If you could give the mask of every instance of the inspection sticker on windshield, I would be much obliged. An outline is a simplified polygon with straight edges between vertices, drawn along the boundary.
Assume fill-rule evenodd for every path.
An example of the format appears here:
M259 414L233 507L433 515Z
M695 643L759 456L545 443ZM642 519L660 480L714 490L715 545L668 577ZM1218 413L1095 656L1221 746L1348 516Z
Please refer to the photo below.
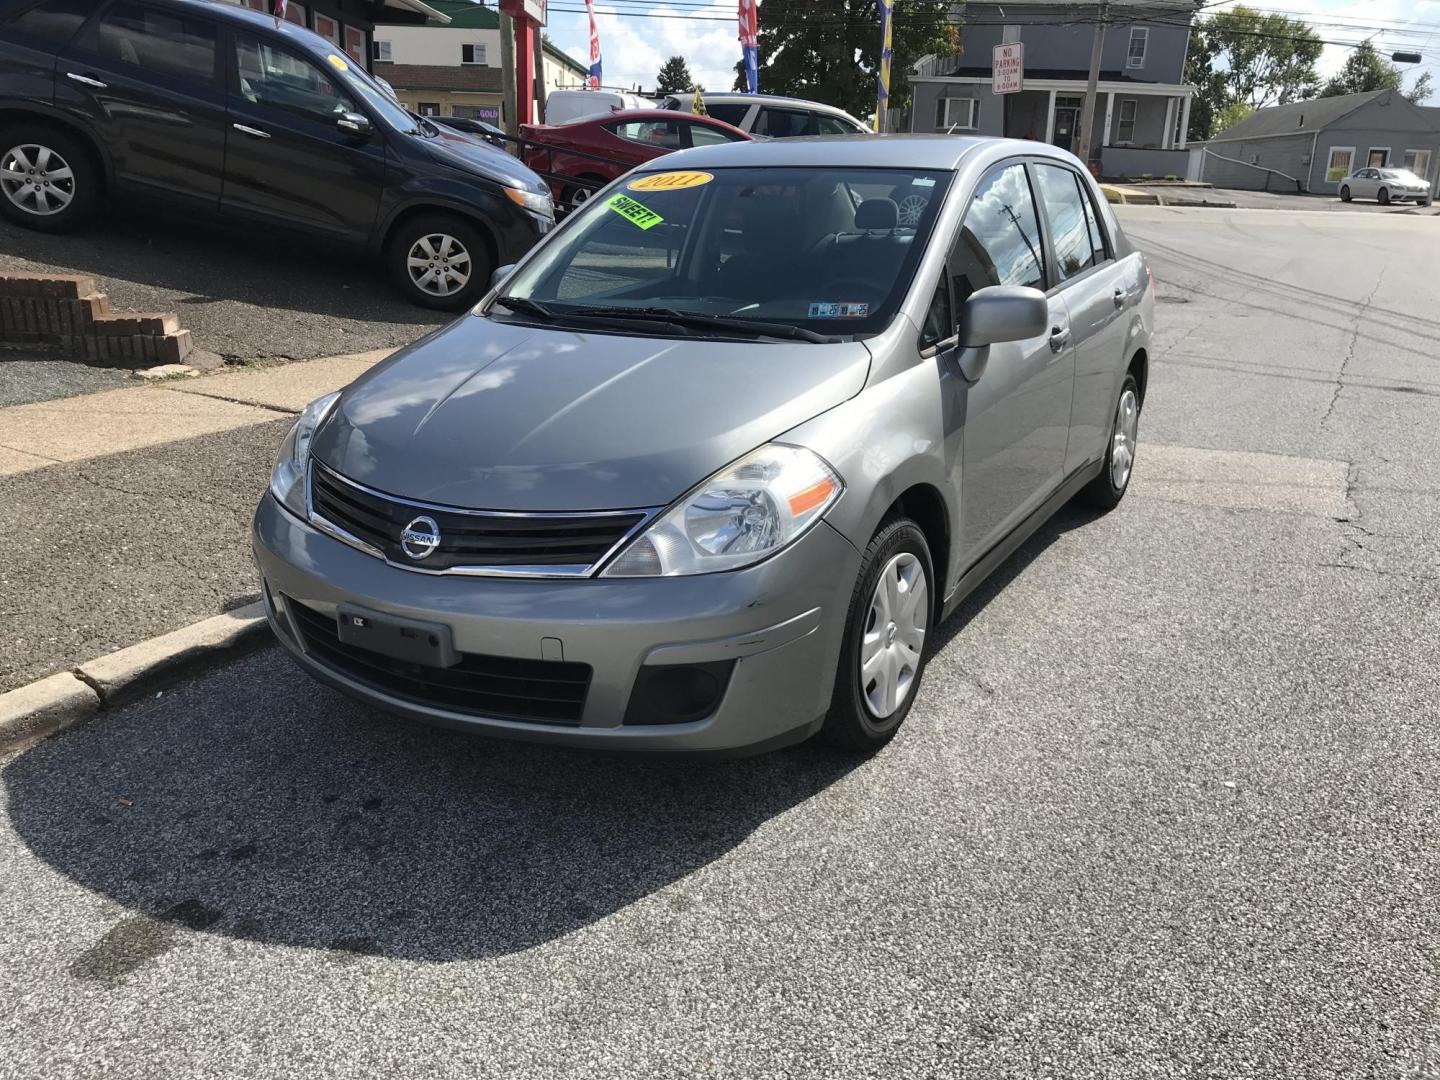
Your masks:
M617 194L608 199L603 205L624 217L641 230L647 230L664 220L661 216L641 203L623 194Z
M338 70L343 72L348 70L348 65L346 61L335 54L331 54L326 57L329 63Z
M628 184L627 189L637 191L665 191L686 189L710 183L714 178L713 174L701 171L673 171L639 177Z
M832 302L810 302L808 306L807 318L840 318L865 317L868 313L868 302Z

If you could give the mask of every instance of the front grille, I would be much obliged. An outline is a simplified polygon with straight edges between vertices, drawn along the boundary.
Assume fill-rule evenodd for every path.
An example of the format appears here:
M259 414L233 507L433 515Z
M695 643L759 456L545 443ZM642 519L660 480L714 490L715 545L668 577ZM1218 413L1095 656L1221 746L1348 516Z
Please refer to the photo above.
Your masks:
M579 726L592 672L589 665L570 662L518 659L460 652L460 662L449 668L430 667L399 660L340 641L334 615L326 615L287 597L287 607L307 653L317 662L367 686L408 702L461 714L545 724Z
M311 468L311 504L314 514L373 548L398 565L434 571L455 568L560 567L588 569L604 556L646 517L642 511L587 514L554 513L518 514L438 508L404 501L353 485L317 462ZM436 521L441 540L439 546L420 560L412 557L401 547L401 531L422 514Z

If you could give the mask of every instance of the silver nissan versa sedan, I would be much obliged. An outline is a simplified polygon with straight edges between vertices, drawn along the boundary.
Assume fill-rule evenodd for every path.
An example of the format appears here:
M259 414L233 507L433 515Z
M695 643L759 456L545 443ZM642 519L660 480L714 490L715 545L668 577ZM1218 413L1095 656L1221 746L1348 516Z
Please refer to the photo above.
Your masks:
M614 182L511 268L473 312L385 360L342 392L312 402L289 434L254 524L254 546L274 631L307 671L349 695L400 715L496 735L581 746L663 751L756 751L821 733L843 746L870 751L891 738L916 700L936 624L1072 495L1107 509L1121 501L1131 475L1153 320L1153 280L1086 172L1072 155L1038 142L899 135L725 144L669 154Z

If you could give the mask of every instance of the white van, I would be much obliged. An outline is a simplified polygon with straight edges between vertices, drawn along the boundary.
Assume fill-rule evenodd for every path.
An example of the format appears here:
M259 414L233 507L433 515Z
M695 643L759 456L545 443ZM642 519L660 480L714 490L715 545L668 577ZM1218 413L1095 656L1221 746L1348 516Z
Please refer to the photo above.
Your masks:
M753 135L774 138L819 135L872 134L868 126L842 110L822 103L777 95L715 92L701 95L707 114ZM667 97L660 107L693 112L694 94L679 94Z
M597 115L604 115L616 110L653 109L657 107L653 100L631 92L602 89L558 89L550 92L546 98L545 107L545 123L556 124Z

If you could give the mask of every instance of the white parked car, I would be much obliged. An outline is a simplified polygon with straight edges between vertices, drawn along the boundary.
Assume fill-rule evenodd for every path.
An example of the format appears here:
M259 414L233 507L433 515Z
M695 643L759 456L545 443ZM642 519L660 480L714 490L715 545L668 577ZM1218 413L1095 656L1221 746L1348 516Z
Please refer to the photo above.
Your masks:
M545 98L545 119L547 124L559 124L582 118L608 114L618 110L653 109L657 105L652 99L624 91L601 89L559 89L551 91Z
M818 135L870 134L871 130L867 125L840 109L823 103L776 95L736 93L702 93L701 97L707 114L755 136L778 138ZM664 99L661 107L694 112L694 94L677 94Z
M1385 167L1366 167L1357 170L1342 181L1339 193L1342 200L1348 202L1355 198L1373 198L1383 205L1412 198L1422 205L1428 205L1431 198L1431 185L1410 170Z

